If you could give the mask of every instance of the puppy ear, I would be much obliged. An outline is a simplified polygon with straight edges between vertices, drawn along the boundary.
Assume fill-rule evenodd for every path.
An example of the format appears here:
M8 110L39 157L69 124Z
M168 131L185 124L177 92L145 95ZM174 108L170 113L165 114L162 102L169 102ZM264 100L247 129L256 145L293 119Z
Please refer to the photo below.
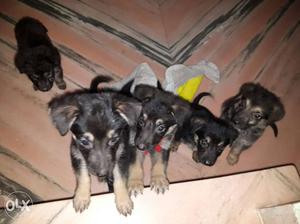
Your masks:
M150 99L154 97L155 93L155 89L154 87L142 84L137 86L136 86L133 94L135 98L136 97L139 100L143 102L149 101Z
M275 123L271 123L273 124L270 124L270 126L272 129L275 137L279 136L278 135L278 129L276 124Z
M282 103L281 103L278 98L278 102L274 103L273 109L268 119L269 124L275 123L276 122L280 120L284 117L285 113L284 107Z
M69 104L68 105L67 100L63 100L59 98L55 98L50 102L48 106L49 108L49 114L53 123L58 130L61 135L63 136L67 133L74 122L79 113L79 109L77 105Z
M196 131L206 125L206 121L202 118L198 117L191 117L190 122L191 129L193 132Z
M185 107L181 105L179 105L175 104L171 106L173 112L175 116L176 121L179 123L183 123L186 115L190 108L189 107Z
M119 101L118 103L117 101L116 108L117 112L126 120L130 127L131 126L135 126L138 118L140 115L142 109L142 105L138 102L129 102L131 101L123 102Z
M247 92L251 92L256 88L258 88L256 87L261 85L259 84L248 82L249 83L244 83L240 88L240 94L243 94Z

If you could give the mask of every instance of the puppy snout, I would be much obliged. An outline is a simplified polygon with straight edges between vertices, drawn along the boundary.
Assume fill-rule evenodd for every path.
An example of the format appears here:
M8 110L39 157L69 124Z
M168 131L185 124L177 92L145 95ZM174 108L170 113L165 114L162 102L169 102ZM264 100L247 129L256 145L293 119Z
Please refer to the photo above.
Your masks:
M41 91L47 91L51 89L52 85L48 82L44 82L46 81L42 82L39 82L38 85L38 89Z
M240 123L238 119L233 119L233 123L236 125L238 125Z
M210 160L206 160L205 159L204 164L208 166L212 166L213 164Z

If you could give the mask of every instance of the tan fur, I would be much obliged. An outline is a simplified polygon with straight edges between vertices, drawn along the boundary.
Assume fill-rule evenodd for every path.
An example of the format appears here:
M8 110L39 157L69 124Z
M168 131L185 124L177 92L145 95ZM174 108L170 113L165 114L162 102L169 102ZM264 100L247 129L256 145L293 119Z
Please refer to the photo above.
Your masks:
M75 192L74 198L73 201L73 205L76 212L81 212L86 209L88 208L90 201L90 191L91 183L90 176L86 167L82 167L80 173L81 174L76 175L77 182L77 186Z
M120 171L118 165L116 165L113 171L114 179L114 185L113 183L114 189L116 206L119 212L124 215L126 216L129 214L131 214L133 207L133 203L129 196L129 195L126 184L126 180L121 176Z
M107 132L107 136L109 139L112 138L115 132L114 130L110 130Z
M135 162L129 167L129 171L128 186L128 190L130 195L133 194L136 196L140 193L141 195L143 192L144 187L143 180L144 175L143 170L143 163L144 157L143 152L137 151L137 157Z
M166 168L164 164L163 163L162 157L162 153L159 153L155 152L153 157L152 158L152 164L151 181L150 185L152 189L158 193L163 193L167 190L168 190L169 183L166 176Z

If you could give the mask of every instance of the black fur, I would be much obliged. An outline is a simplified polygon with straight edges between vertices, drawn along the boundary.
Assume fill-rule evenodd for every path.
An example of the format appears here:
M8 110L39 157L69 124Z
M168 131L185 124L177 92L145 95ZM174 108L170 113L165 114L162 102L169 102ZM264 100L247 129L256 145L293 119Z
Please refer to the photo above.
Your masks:
M218 118L211 113L208 109L198 104L201 98L205 96L212 96L208 93L200 93L194 100L192 106L192 111L190 119L186 120L184 126L178 134L182 141L194 149L193 154L193 159L195 162L199 162L205 165L210 166L214 165L217 159L222 153L226 146L232 143L238 134L236 130L229 124L225 120Z
M20 73L25 73L32 82L35 90L48 91L52 88L54 80L59 89L66 89L66 84L63 79L63 74L61 66L61 62L59 53L56 47L55 48L47 34L47 28L39 21L33 18L29 17L25 17L18 21L15 27L15 35L17 42L17 52L15 58L15 64L18 69Z
M82 197L76 196L82 192L78 190L82 184L82 179L87 179L87 173L84 177L84 173L88 170L88 175L92 174L98 176L100 180L106 179L109 185L109 189L114 190L112 185L119 187L120 183L124 188L122 192L127 191L127 184L129 168L135 161L135 148L129 144L130 132L130 126L136 126L136 122L140 112L141 106L136 100L132 99L113 91L108 90L104 90L99 93L94 93L78 92L65 94L55 98L49 103L50 115L53 122L61 135L65 135L68 131L72 131L71 154L72 163L77 179L77 186L74 199L74 206L76 211L81 211L87 208L89 200L80 201ZM125 215L130 214L132 209L132 202L127 194L124 208L124 201L120 202L118 200L124 200L124 194L121 198L119 195L120 190L114 188L116 196L116 202L119 212Z
M242 151L252 146L262 135L266 127L269 126L273 129L275 137L277 136L278 130L275 123L283 118L285 114L284 106L276 95L257 83L246 83L241 86L238 94L226 100L222 106L222 113L221 117L229 122L238 130L239 134L238 138L232 143L231 150L227 158L228 162L232 165L238 162L239 156Z

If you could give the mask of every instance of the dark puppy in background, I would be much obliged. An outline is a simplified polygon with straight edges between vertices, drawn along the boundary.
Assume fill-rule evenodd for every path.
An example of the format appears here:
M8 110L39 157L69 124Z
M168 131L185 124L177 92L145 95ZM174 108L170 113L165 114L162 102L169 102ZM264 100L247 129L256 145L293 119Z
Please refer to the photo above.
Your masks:
M90 175L96 175L99 180L106 180L112 185L115 195L115 200L118 211L124 215L130 214L133 208L133 204L130 198L127 185L131 165L135 162L135 148L129 144L130 132L130 127L135 127L142 106L134 99L109 90L104 90L99 93L82 93L78 92L65 94L55 98L49 103L50 116L55 126L61 135L66 135L68 131L72 131L71 152L71 156L72 164L76 177L77 186L76 186L73 204L76 211L82 211L87 208L90 202Z
M179 143L182 142L188 145L193 151L193 160L198 163L201 163L205 165L210 166L214 165L217 159L222 153L226 146L231 144L238 135L238 133L229 123L222 119L218 118L211 113L207 108L198 104L201 98L210 94L205 92L198 95L194 100L192 104L192 112L189 119L186 120L183 127L177 134L174 143L176 151Z
M66 84L63 78L63 74L61 66L61 62L59 53L56 47L54 47L47 33L47 28L39 21L33 18L29 17L25 17L18 21L15 27L15 35L17 42L17 52L15 58L15 64L18 69L20 73L25 73L32 82L34 90L46 91L51 90L54 80L59 89L66 89Z
M284 106L276 95L263 87L257 83L246 83L241 86L238 94L226 100L223 104L221 117L229 122L238 130L239 134L238 138L232 143L230 152L227 157L228 164L232 165L238 162L240 154L245 150L252 146L262 135L267 126L269 126L273 129L275 137L277 136L278 132L277 127L275 123L283 118L285 114Z

